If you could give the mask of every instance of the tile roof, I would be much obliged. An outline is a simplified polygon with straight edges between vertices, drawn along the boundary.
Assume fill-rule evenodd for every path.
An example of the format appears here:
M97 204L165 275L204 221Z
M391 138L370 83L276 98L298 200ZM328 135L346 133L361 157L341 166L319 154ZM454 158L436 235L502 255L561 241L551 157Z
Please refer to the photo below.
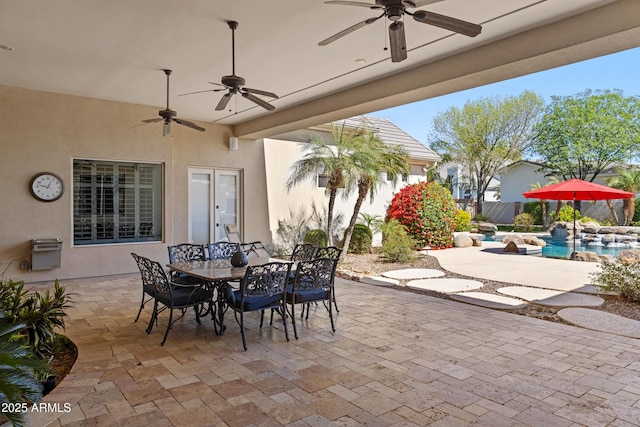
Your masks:
M441 157L435 152L414 138L389 120L388 119L368 116L358 116L342 120L334 123L339 124L345 123L347 127L362 128L367 127L373 130L384 143L402 146L408 154L410 159L414 160L435 161L440 161Z

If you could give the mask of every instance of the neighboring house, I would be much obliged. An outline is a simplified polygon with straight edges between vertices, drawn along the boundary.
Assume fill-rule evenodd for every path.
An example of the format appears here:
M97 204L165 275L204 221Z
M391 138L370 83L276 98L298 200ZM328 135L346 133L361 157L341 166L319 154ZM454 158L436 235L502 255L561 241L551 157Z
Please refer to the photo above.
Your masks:
M543 186L551 182L549 174L540 169L545 165L532 161L522 160L513 163L505 168L500 177L500 202L525 202L530 200L526 199L522 194L532 189L531 184L539 183Z
M466 200L473 201L477 200L477 192L468 171L463 165L451 162L438 166L437 172L442 182L448 183L451 187L452 196L455 200L466 201ZM485 201L497 201L499 198L500 180L498 176L491 179L485 195Z
M324 182L303 182L287 192L285 186L295 162L305 156L304 146L310 134L314 132L330 134L330 124L308 129L292 132L272 138L264 139L266 179L269 203L268 207L270 226L274 241L278 240L277 231L279 220L290 219L292 213L297 214L303 209L310 214L312 203L319 207L327 207L328 198L325 192ZM415 183L425 179L427 171L435 166L441 160L440 156L408 134L387 119L367 116L359 116L335 123L353 129L366 127L374 131L384 143L402 146L409 156L410 174L398 180L395 186L390 182L378 188L373 201L367 198L361 208L362 212L384 218L387 207L395 193L408 183ZM352 214L356 198L355 192L345 199L340 193L336 201L335 214L344 214L345 227ZM379 235L375 241L379 241Z

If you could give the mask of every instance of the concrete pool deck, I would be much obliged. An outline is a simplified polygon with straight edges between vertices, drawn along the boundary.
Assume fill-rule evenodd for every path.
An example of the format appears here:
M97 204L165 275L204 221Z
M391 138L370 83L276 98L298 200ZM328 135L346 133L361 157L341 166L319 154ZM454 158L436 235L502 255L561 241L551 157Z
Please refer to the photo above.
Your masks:
M450 249L429 251L429 255L436 257L442 267L448 271L473 277L554 290L578 292L591 289L591 284L590 274L599 270L598 264L528 255L501 252L495 249L501 249L505 246L502 242L483 241L481 247L456 248Z

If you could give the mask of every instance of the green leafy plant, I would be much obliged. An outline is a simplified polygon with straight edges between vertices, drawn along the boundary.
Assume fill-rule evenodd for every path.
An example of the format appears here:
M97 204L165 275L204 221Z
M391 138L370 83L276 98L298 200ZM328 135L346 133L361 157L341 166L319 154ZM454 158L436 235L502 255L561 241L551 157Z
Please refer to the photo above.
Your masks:
M371 229L367 226L363 224L355 224L349 245L348 249L349 253L354 253L358 254L369 253L371 252L372 238L372 233Z
M322 247L327 247L328 237L327 233L323 230L319 229L315 229L313 230L309 230L304 236L303 243L307 244L311 244L315 246Z
M455 216L454 227L455 231L466 231L470 229L471 214L464 210L458 210Z
M381 227L383 223L383 219L380 215L376 214L368 214L361 211L358 215L358 222L367 226L371 229L373 233L379 232L381 231Z
M382 224L381 228L384 238L382 244L382 256L390 262L407 262L414 259L414 252L415 242L408 234L405 227L397 219L393 218Z
M448 190L435 183L422 182L417 184L407 185L393 197L387 212L388 217L396 219L407 228L408 234L422 246L429 246L433 248L448 248L452 246L456 209L454 200Z
M604 292L616 292L623 298L629 301L640 303L640 264L636 263L632 263L628 264L617 261L605 261L600 264L601 271L591 273L592 283L601 287Z
M579 210L575 209L571 206L567 205L563 205L560 210L557 220L563 222L572 222L574 219L574 211L575 213L575 221L581 219L581 215ZM549 213L551 217L555 217L555 210Z
M530 231L533 227L535 221L533 216L527 213L523 213L518 215L514 217L514 223L516 230L526 232Z
M4 312L0 310L0 403L2 403L3 411L2 415L8 419L14 426L26 426L24 418L25 409L30 402L38 402L42 400L43 389L38 374L51 372L46 362L35 357L28 346L19 338L24 336L25 324L14 324L6 317ZM4 408L16 410L5 411Z
M526 202L523 206L523 213L526 213L532 215L534 219L534 224L543 224L543 210L541 202ZM545 214L548 209L549 203L545 201Z
M580 218L580 221L584 223L587 222L594 222L598 224L601 222L593 218L584 216Z
M476 222L486 222L490 221L490 218L487 216L480 214L476 214L473 218L472 220Z
M70 299L64 287L56 279L53 294L48 289L42 294L38 292L31 292L24 289L24 281L2 280L0 284L0 310L4 311L9 321L14 324L24 324L25 328L22 333L32 351L37 355L45 359L51 355L51 347L56 336L56 328L64 329L64 318L66 314L65 309L69 307Z

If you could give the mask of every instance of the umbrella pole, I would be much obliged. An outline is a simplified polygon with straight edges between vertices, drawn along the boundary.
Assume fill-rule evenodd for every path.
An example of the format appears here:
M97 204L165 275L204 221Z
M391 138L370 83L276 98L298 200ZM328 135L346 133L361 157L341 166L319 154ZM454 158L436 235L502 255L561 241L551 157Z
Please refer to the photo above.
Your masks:
M576 227L576 219L575 202L576 192L574 191L573 203L572 207L574 211L573 214L573 252L575 255L576 247L576 236L577 232Z

